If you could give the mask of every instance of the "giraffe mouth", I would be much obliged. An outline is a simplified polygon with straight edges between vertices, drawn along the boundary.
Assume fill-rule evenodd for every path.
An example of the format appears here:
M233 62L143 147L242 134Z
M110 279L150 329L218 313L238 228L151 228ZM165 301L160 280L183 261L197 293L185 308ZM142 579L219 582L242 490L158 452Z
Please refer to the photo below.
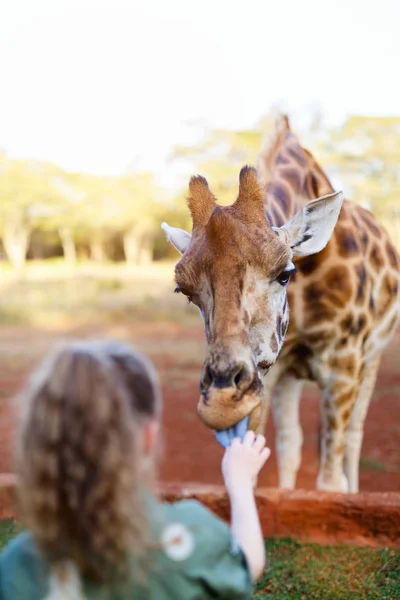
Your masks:
M224 430L216 432L216 438L218 442L223 448L227 448L229 446L233 439L238 438L242 441L247 431L248 427L249 419L249 415L234 425Z

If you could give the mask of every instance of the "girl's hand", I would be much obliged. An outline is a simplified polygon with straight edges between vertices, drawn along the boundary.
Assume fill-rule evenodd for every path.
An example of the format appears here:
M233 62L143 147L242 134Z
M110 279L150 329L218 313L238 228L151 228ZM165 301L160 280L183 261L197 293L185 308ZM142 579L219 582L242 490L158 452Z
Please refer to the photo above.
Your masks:
M270 455L270 449L265 446L266 442L265 438L262 434L257 435L252 431L247 431L242 443L239 438L235 438L228 447L225 452L222 463L222 471L225 483L228 493L250 486L253 486L259 472L266 462Z

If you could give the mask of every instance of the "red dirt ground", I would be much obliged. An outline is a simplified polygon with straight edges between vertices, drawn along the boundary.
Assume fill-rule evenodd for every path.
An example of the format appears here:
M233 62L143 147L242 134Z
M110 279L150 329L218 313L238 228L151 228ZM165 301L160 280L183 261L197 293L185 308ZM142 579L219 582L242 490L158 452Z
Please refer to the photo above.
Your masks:
M2 328L0 335L0 472L12 471L11 452L14 406L10 399L20 387L28 371L56 340L74 337L109 337L131 341L153 358L160 372L164 395L164 447L161 465L161 476L164 481L221 484L220 464L223 452L216 442L213 434L202 425L197 416L198 383L204 352L203 332L200 325L192 326L167 323L132 325L128 327L114 326L76 331L65 335L58 333L16 328ZM366 422L360 473L360 490L365 491L400 491L400 376L397 357L400 351L400 331L384 356L377 384ZM301 407L301 418L304 434L303 456L297 486L306 489L314 489L318 467L318 455L317 451L319 412L318 390L310 385L304 392ZM277 470L274 452L259 480L261 486L277 486ZM271 418L267 430L268 443L274 448L274 426Z

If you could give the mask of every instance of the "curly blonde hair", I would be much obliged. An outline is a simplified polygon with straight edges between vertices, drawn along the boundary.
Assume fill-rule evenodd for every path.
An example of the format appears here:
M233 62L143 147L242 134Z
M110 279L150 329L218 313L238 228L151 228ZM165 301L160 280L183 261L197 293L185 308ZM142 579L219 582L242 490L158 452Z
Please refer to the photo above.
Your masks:
M149 532L144 496L149 474L143 466L155 461L143 461L143 423L147 420L158 418L161 407L161 398L157 376L152 366L143 356L122 344L106 342L78 342L59 349L50 356L34 375L22 397L25 410L16 444L16 470L18 478L18 492L22 517L44 555L53 567L69 562L75 565L80 575L94 582L106 583L129 573L131 569L131 557L137 565L144 559Z

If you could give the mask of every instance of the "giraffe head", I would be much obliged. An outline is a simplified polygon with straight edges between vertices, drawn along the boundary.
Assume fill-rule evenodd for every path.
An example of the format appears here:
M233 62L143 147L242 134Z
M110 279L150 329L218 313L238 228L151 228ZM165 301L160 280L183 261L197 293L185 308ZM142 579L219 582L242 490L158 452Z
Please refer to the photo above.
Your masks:
M217 431L226 431L250 417L249 428L257 429L263 390L262 381L276 360L282 347L288 325L289 313L286 289L294 270L293 257L312 254L321 251L330 239L342 205L342 193L335 193L309 202L288 222L280 228L271 227L264 213L263 196L255 168L245 167L240 172L238 197L232 205L225 207L219 206L204 177L193 177L190 182L188 203L193 223L192 234L165 224L161 225L169 240L182 255L175 269L176 291L184 295L199 308L203 319L208 346L200 383L199 416L208 427Z

